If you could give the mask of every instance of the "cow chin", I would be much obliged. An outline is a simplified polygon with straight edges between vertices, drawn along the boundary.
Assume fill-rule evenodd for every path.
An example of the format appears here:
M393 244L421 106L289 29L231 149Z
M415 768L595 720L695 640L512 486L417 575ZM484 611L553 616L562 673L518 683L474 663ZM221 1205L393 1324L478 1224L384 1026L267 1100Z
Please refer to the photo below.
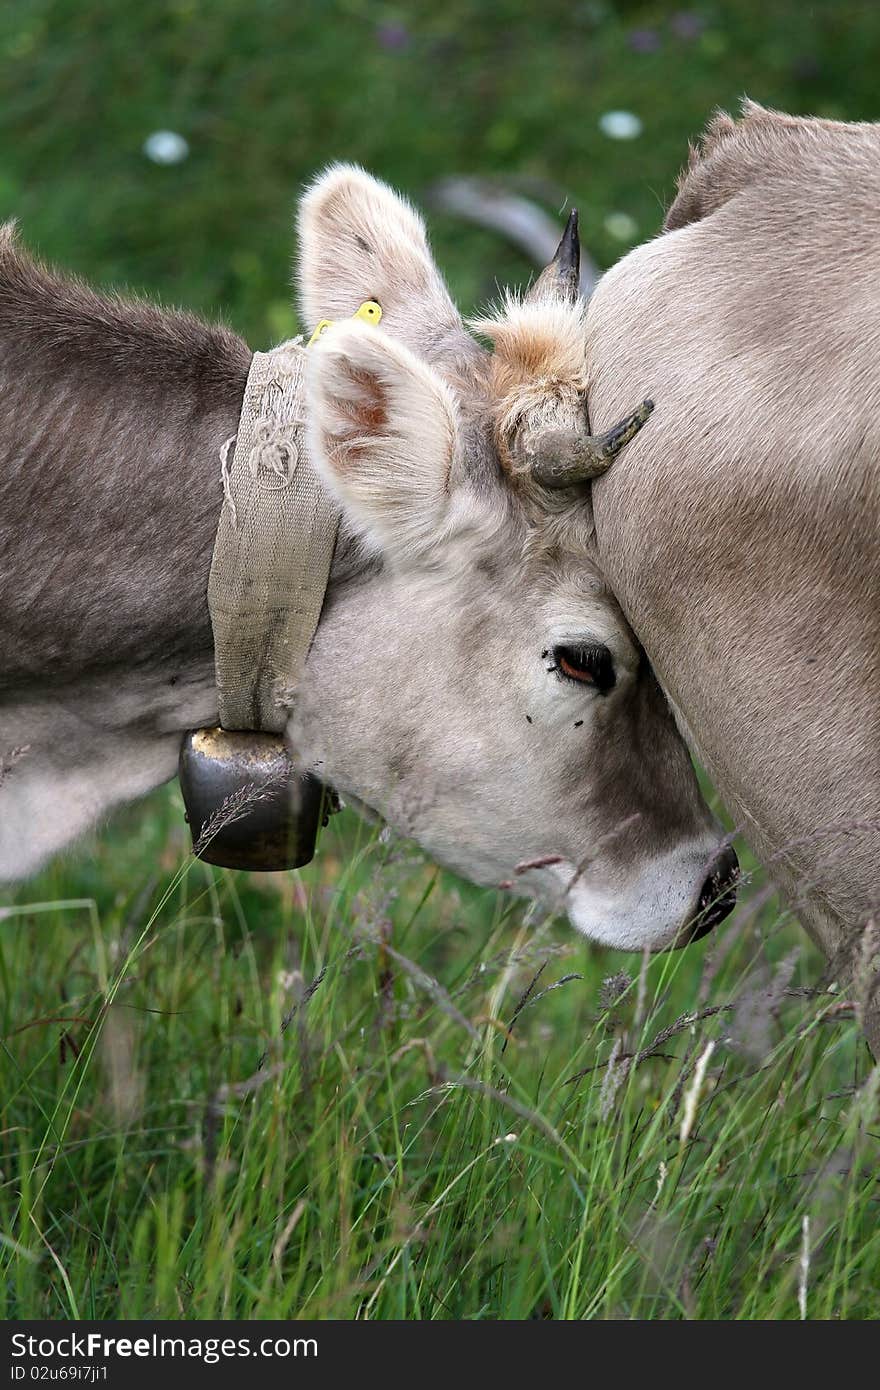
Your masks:
M591 881L589 869L579 875L574 867L562 863L553 870L560 888L559 904L576 930L598 944L620 950L656 952L688 945L725 917L734 906L735 892L730 886L717 906L703 912L708 869L717 854L717 844L705 843L690 851L673 852L655 857L625 885L608 888Z
M719 839L712 835L698 837L673 850L645 859L635 873L606 868L599 860L580 867L567 860L533 866L503 885L518 895L531 898L554 911L566 914L575 930L600 945L631 952L657 952L686 945L702 936L732 911L735 898L736 857L730 849L719 852ZM373 823L393 825L398 833L417 841L435 860L474 883L497 888L504 878L502 864L529 857L512 851L500 862L493 850L471 844L464 847L449 835L394 814L395 807L385 805L381 812L345 788L342 798L358 814Z

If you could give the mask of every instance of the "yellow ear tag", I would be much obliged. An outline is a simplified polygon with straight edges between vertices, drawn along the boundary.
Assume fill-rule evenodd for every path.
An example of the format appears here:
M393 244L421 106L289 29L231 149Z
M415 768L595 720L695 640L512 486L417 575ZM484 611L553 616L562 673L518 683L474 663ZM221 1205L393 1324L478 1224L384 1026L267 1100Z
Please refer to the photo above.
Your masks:
M368 300L361 304L356 313L351 317L374 324L378 324L382 317L382 308L376 300ZM309 347L316 342L333 323L333 320L322 319L316 327L307 345Z
M323 319L319 321L306 347L309 347L318 340L329 327L332 326L333 321L328 319Z
M365 321L375 324L379 323L382 317L382 309L378 302L374 300L368 300L361 304L353 317Z

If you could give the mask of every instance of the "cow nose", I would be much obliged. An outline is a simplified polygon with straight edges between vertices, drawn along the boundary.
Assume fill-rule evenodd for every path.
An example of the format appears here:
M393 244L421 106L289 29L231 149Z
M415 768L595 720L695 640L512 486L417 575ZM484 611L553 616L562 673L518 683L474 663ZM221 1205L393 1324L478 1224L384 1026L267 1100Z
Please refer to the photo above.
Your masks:
M736 903L736 887L739 875L739 865L736 853L731 846L726 846L718 854L700 892L697 909L693 922L690 941L695 941L703 937L729 915Z

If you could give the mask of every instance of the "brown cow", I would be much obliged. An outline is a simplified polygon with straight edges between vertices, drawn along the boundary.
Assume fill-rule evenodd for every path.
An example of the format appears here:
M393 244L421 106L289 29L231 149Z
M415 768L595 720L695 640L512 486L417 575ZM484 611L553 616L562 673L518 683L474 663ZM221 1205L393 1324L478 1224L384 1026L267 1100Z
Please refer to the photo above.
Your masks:
M833 962L844 956L869 974L880 891L880 126L788 117L747 103L741 121L717 116L683 175L662 236L631 253L603 279L589 309L590 406L594 426L618 415L637 379L658 403L652 421L593 490L600 562L680 716L681 725L734 816L810 932ZM872 1041L880 1043L875 1002Z

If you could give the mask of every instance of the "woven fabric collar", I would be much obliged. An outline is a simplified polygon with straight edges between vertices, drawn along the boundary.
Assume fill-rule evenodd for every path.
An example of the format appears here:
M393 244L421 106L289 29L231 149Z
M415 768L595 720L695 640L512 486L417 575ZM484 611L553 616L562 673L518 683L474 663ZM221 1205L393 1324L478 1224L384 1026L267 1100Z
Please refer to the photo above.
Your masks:
M224 447L222 458L224 500L217 531L208 588L208 604L213 628L220 721L224 729L281 732L285 727L321 613L337 535L338 512L307 458L304 439L303 378L305 346L299 338L252 357L237 434Z

